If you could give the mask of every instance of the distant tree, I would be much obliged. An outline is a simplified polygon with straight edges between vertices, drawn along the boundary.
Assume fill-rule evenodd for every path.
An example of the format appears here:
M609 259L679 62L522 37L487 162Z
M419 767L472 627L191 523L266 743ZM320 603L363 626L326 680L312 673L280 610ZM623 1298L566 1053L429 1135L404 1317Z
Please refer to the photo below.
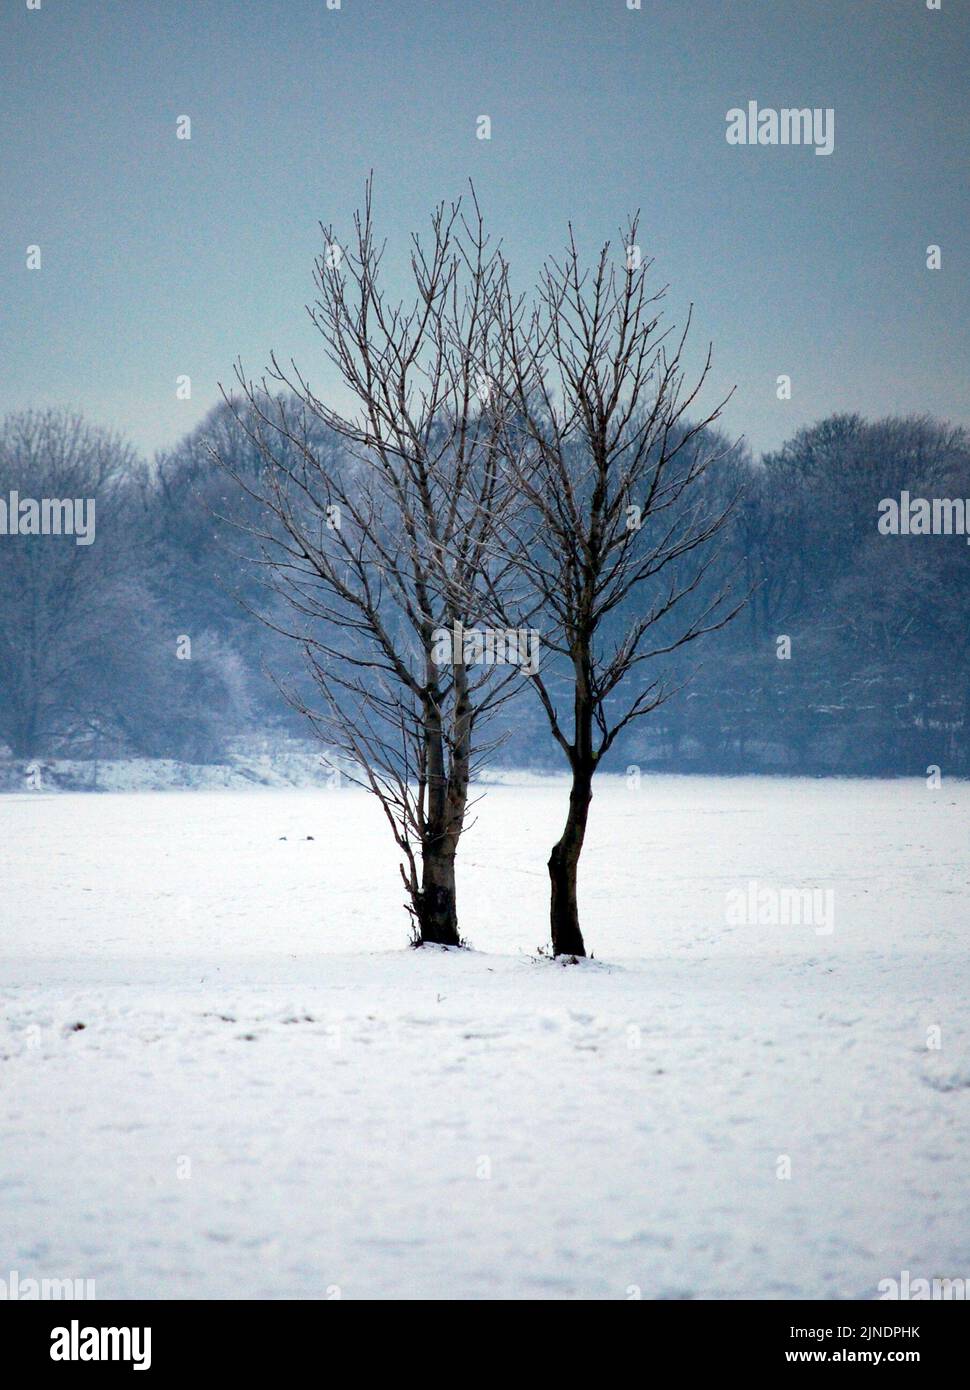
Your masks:
M18 760L67 753L99 756L142 755L214 760L221 755L226 731L246 708L243 677L231 654L211 630L198 633L189 661L178 660L179 629L167 611L160 569L152 564L153 499L146 467L127 443L70 411L42 410L11 414L0 425L0 498L9 510L11 491L22 499L94 502L93 543L79 545L71 534L0 534L0 737Z
M887 537L877 534L878 506L882 498L966 496L970 443L966 431L926 416L892 417L870 422L857 415L835 415L800 430L780 449L764 457L738 518L756 564L759 583L751 608L759 617L758 639L783 631L792 637L794 657L766 687L769 694L785 671L785 699L767 702L761 712L762 727L782 737L803 770L900 771L918 765L926 750L943 744L952 750L956 724L962 724L967 678L966 646L956 634L965 630L967 603L965 577L966 545L962 537ZM945 615L958 615L952 636L944 638Z
M232 666L236 695L234 701L198 702L198 710L219 708L228 732L243 732L251 720L280 722L281 705L270 672L286 671L292 644L254 616L268 600L259 564L259 550L244 539L263 515L260 504L230 478L217 459L223 459L249 486L258 487L264 464L258 448L238 422L232 406L222 401L186 436L156 458L146 498L153 583L171 630L191 638L194 653L216 655L227 673ZM187 697L200 667L184 663L178 672ZM331 432L319 430L314 445L323 447Z
M127 544L119 513L131 517L127 485L138 465L132 449L117 436L86 423L80 415L56 409L12 414L0 424L0 496L6 505L12 491L31 499L94 500L94 543L79 545L71 534L9 534L0 536L0 734L18 759L46 753L56 739L76 736L94 717L94 691L99 681L99 667L106 645L124 633L129 608L143 596L128 572L125 556Z

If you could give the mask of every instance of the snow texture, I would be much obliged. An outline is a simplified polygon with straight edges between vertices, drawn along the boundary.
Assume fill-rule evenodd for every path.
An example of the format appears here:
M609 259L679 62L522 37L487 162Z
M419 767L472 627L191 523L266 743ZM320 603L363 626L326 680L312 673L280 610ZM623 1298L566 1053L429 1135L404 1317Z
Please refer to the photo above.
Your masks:
M970 1277L970 1044L966 902L970 784L646 777L638 789L600 777L581 872L581 902L592 961L565 966L535 954L547 937L545 861L564 812L565 783L512 777L492 785L462 848L459 888L469 951L411 950L393 846L376 805L356 789L9 795L0 799L3 875L0 920L0 1277L95 1279L98 1297L650 1298L872 1298L885 1277ZM833 928L737 923L726 904L749 884L833 890Z

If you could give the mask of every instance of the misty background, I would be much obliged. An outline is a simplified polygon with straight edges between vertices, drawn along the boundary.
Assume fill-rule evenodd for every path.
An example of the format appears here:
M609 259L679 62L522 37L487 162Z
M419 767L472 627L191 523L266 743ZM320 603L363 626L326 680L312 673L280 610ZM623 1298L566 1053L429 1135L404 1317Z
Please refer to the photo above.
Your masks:
M0 728L4 785L22 785L25 764L40 759L168 758L210 765L305 734L272 682L296 674L299 653L246 610L267 608L258 570L228 517L239 509L207 446L246 454L219 399L237 357L258 374L273 351L298 361L317 392L348 408L305 313L322 219L346 227L371 168L392 281L406 272L406 240L438 200L460 196L470 177L523 282L562 244L570 220L584 244L597 247L639 206L642 239L677 323L694 302L694 354L714 342L710 400L737 388L719 424L735 451L707 485L740 500L722 550L752 601L729 628L664 664L675 697L611 751L609 769L923 774L930 763L966 773L968 585L965 537L879 537L877 503L905 488L915 496L970 497L966 144L969 16L960 8L845 0L721 3L490 3L296 0L286 5L44 1L40 11L11 4L0 19L4 63L0 227L5 368L0 388L0 494L97 497L97 544L83 548L57 537L0 537ZM835 153L727 146L724 113L748 101L835 109ZM502 763L560 766L528 690L509 708ZM928 245L942 247L942 270L927 270ZM41 269L25 268L29 246L41 248ZM488 114L492 138L477 139L476 122ZM191 118L191 139L176 138L179 117Z
M930 764L954 773L970 771L964 732L970 712L968 544L964 535L887 536L877 533L878 502L907 488L914 496L970 498L970 439L965 431L925 416L871 421L840 414L828 417L755 461L742 445L732 448L703 480L711 508L738 498L720 542L721 559L707 582L712 593L727 570L750 600L735 621L700 644L648 663L642 682L663 674L672 696L656 713L624 734L609 755L608 770L924 774ZM4 536L0 572L0 739L6 747L5 783L22 786L25 763L39 759L167 758L192 763L224 763L241 750L269 757L308 730L281 697L277 680L299 688L303 667L298 645L261 619L293 632L293 618L266 586L255 530L266 529L260 511L213 460L213 448L243 476L257 477L261 464L255 448L224 404L174 447L148 462L117 436L60 411L9 416L0 432L0 497L32 480L36 496L93 496L97 502L97 542L84 547L68 536ZM502 716L497 764L558 769L561 758L532 692L522 687ZM342 443L318 423L314 447L339 452ZM91 773L62 772L64 784L90 785ZM618 614L612 639L622 639L625 618Z

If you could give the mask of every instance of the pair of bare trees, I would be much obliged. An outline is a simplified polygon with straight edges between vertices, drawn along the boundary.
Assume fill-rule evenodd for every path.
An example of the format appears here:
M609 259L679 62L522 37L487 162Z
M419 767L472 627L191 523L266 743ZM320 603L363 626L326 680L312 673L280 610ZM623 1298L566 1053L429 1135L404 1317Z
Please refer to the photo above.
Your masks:
M557 955L585 955L577 903L577 870L589 814L594 774L620 732L669 697L662 675L638 680L643 665L725 623L735 613L726 585L711 593L706 577L717 555L707 545L726 521L724 507L708 508L701 479L723 452L707 432L722 406L698 420L689 420L711 356L688 391L682 361L687 331L673 338L660 325L661 290L648 293L649 263L640 257L634 219L619 258L608 243L588 270L571 235L564 258L547 262L534 297L515 293L502 248L491 245L476 199L435 210L429 243L412 237L409 271L414 293L409 304L388 300L369 183L350 246L341 245L330 228L315 267L316 300L308 310L357 410L344 414L319 397L304 372L276 360L258 383L237 368L236 416L264 462L258 479L236 478L261 503L266 524L255 528L269 586L285 599L318 695L313 701L289 691L322 738L348 757L353 775L377 796L395 836L418 942L459 944L454 865L476 769L496 745L485 728L522 679L532 685L572 776L566 825L549 858L552 948ZM481 664L482 648L465 642L480 629L539 633L541 660L528 666ZM626 633L618 644L605 640L619 616ZM333 443L321 448L321 423Z

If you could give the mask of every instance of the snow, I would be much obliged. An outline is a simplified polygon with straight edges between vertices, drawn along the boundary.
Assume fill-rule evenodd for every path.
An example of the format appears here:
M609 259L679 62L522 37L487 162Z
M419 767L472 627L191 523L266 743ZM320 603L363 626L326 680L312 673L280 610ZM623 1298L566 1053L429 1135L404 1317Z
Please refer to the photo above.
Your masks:
M645 777L638 790L601 775L580 880L590 961L566 966L535 955L547 936L545 860L565 809L562 779L497 778L479 805L460 860L460 908L471 951L411 950L393 844L377 808L355 788L0 796L0 1278L94 1278L98 1297L376 1297L383 1298L874 1297L881 1278L970 1277L970 1042L966 903L970 784ZM727 901L750 884L832 890L833 928L730 921Z
M251 786L294 787L330 786L345 763L335 754L322 755L320 742L277 734L272 737L239 737L229 740L223 763L195 764L172 759L131 757L90 759L49 758L25 763L11 756L8 749L0 744L0 791L42 790L46 792L70 791L115 792L121 791L246 789Z

